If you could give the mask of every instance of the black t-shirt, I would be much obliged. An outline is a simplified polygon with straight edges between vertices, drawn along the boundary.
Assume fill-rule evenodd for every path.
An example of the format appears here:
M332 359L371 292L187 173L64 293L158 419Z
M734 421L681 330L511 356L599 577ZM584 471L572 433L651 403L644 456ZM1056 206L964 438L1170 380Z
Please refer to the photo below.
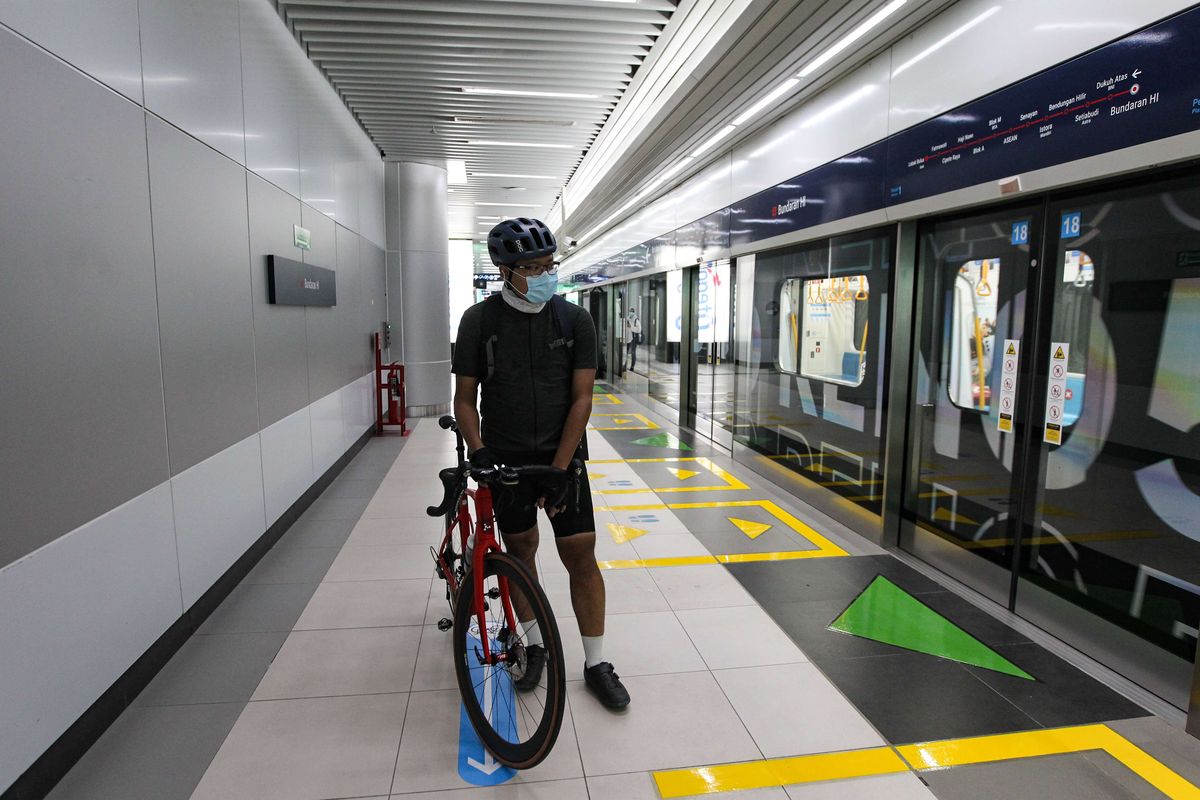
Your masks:
M563 331L559 332L550 303L535 315L516 310L502 300L497 301L501 309L497 323L493 378L485 383L479 362L481 331L485 301L468 308L459 325L452 368L453 374L480 378L481 383L481 438L485 445L496 450L512 452L551 452L557 450L571 403L571 387L574 369L596 369L597 363L596 333L591 317L583 308L567 303L557 304ZM549 345L569 332L574 341L574 347ZM573 325L567 315L574 315Z

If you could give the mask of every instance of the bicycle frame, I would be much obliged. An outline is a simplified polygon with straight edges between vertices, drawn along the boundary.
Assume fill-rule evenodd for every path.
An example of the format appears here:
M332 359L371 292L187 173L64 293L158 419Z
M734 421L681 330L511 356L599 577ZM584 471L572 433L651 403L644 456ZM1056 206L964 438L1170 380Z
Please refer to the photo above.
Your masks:
M495 528L491 489L482 485L474 489L468 488L461 493L456 509L456 515L447 515L446 532L436 557L440 570L446 581L453 597L457 597L460 587L459 581L443 557L457 527L459 534L459 553L466 553L468 540L474 530L475 540L470 570L463 577L473 581L474 613L482 647L482 664L494 665L507 660L507 653L501 652L493 654L484 616L486 599L483 590L484 561L488 552L502 552ZM512 605L507 579L501 575L498 579L506 626L512 631L516 631L517 617ZM475 517L471 516L469 504L473 499L475 507Z

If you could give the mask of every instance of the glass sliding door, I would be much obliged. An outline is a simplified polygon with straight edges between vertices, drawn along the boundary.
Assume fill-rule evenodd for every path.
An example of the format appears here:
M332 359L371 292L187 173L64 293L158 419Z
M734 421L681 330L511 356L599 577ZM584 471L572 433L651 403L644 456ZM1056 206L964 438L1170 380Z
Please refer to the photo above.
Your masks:
M746 461L759 471L785 484L796 496L854 527L879 526L882 511L883 409L891 272L895 241L892 229L857 233L739 258L751 270L753 294L737 297L739 354L737 368L738 388L734 442L752 451Z
M1047 388L1036 387L1037 414L1026 493L1027 536L1020 550L1016 610L1185 709L1200 625L1200 192L1196 173L1180 178L1050 201L1046 227L1045 323L1049 332L1038 354L1038 371Z
M644 354L643 368L647 379L648 398L660 405L657 410L675 422L679 422L681 387L681 346L683 330L683 270L674 270L647 278L649 286L648 299L645 304L646 312L642 320L645 349L639 351L639 361Z
M1007 421L1025 422L1013 393L1001 398L1001 374L1014 388L1028 388L1031 355L1016 344L1017 356L1001 357L1006 340L1025 341L1026 312L1035 266L1042 208L1036 205L924 224L919 233L917 304L908 467L902 510L902 545L1007 606L1010 598L1011 568L1017 525L1013 516L1014 462L1020 426L999 425L1003 406ZM1004 372L1005 363L1018 369Z
M734 422L734 342L733 329L735 312L734 271L728 259L706 263L698 268L696 299L696 360L697 364L695 430L726 448L731 448Z
M913 387L901 545L1182 708L1187 706L1200 625L1200 189L1195 174L1049 198L1041 203L925 223L920 232Z

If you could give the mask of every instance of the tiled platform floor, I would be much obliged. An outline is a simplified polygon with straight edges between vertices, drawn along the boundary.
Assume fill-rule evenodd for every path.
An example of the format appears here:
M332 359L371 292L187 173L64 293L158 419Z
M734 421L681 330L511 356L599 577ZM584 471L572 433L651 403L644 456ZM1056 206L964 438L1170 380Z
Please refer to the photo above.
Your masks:
M809 510L703 443L687 451L634 443L639 438L676 430L626 399L617 409L631 413L596 420L606 431L589 433L599 546L608 592L606 656L615 663L634 700L628 712L612 715L588 695L581 682L582 649L570 610L567 577L552 547L539 554L541 576L565 636L569 671L567 718L554 752L542 765L492 789L469 785L458 772L459 703L451 665L450 636L435 627L446 608L441 583L433 580L427 548L439 539L438 523L422 513L440 494L435 471L453 461L452 437L424 419L409 439L374 439L52 793L51 798L318 800L337 798L423 798L443 800L649 800L660 796L653 774L658 771L898 745L930 740L1103 722L1189 781L1200 782L1200 744L1135 706L841 526ZM890 798L1143 798L1164 796L1112 757L1096 751L946 769L757 788L720 795L745 800ZM1035 683L827 630L826 626L880 573L1035 676ZM670 559L769 553L790 554L794 560L669 565ZM770 528L751 537L732 520Z

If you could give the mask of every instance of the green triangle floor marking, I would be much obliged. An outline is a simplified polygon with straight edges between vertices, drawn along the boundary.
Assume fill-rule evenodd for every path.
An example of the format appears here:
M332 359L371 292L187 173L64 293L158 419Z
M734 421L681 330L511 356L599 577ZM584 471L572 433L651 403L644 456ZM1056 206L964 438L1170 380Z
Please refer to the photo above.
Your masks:
M1027 680L1037 680L880 574L830 625L829 629L962 663L976 666Z
M669 448L686 451L694 449L670 434L666 432L634 440L630 443L638 445Z

